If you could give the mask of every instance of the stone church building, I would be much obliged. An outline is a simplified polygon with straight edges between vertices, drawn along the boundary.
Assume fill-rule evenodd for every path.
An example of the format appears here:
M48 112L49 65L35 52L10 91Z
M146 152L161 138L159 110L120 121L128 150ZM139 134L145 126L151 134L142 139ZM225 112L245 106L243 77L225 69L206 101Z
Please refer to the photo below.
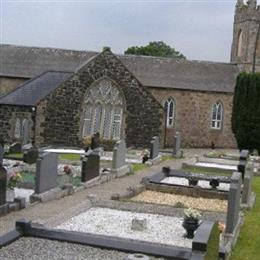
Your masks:
M78 51L48 48L40 48L0 44L0 136L8 143L19 141L24 143L34 142L37 146L52 145L81 146L83 141L98 131L104 141L111 141L125 138L128 146L147 147L152 137L156 135L160 136L161 144L165 147L173 145L175 132L180 130L182 137L182 146L187 147L209 147L213 144L217 147L235 147L236 145L231 129L232 102L236 77L243 70L258 70L260 59L260 11L255 0L251 0L245 5L242 0L238 0L236 7L233 42L231 54L231 63L192 61L180 59L127 55L114 55L109 48L105 48L101 53L85 51Z

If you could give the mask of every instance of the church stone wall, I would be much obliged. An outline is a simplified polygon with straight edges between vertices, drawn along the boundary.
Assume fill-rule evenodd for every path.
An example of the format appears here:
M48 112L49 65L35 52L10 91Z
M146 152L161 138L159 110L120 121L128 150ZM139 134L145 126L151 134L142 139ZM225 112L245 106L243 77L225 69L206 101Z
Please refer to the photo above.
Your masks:
M0 75L0 97L12 91L17 88L20 84L24 83L24 82L29 79L20 78L4 77L1 77Z
M107 49L84 65L69 79L65 82L57 89L38 104L36 120L36 144L40 145L49 144L77 146L82 145L82 139L81 134L83 106L84 96L88 88L96 81L103 77L106 77L114 81L119 87L125 98L126 103L125 120L125 137L128 146L132 145L136 147L148 147L153 136L160 136L163 140L163 122L164 120L163 109L153 96L150 93L124 66L118 58Z
M233 96L232 94L191 91L173 89L151 88L150 91L159 102L163 105L164 101L170 96L174 99L176 106L175 123L174 128L170 128L166 129L166 146L173 146L175 131L181 131L182 145L184 147L194 147L198 148L205 147L211 147L212 141L216 147L223 148L236 148L236 143L231 128L231 124L232 104ZM219 100L223 105L224 109L223 120L223 125L221 130L215 130L211 129L211 121L212 105Z

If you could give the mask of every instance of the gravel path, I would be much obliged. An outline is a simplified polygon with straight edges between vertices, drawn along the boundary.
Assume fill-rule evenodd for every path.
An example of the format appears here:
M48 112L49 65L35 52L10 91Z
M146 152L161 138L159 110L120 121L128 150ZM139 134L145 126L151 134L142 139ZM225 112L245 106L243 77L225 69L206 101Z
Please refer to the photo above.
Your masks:
M121 252L112 250L102 250L98 248L91 247L83 245L74 244L63 242L53 241L44 239L28 238L21 238L10 245L1 249L0 252L0 259L7 260L59 260L122 260L129 254ZM158 258L150 257L151 260L162 260L165 258Z

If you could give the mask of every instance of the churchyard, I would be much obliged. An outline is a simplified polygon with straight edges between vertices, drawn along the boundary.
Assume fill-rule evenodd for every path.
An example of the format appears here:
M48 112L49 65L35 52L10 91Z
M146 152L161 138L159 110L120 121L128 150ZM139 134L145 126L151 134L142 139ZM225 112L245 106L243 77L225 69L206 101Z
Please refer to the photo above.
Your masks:
M1 147L1 160L3 164L1 171L1 220L8 219L8 227L1 227L0 247L0 259L14 259L18 254L24 259L45 259L49 257L62 260L62 252L68 252L68 259L230 259L240 259L240 254L244 254L243 243L243 236L247 236L247 225L256 213L254 206L258 194L253 188L259 177L252 177L258 174L259 157L250 155L247 151L218 154L214 151L181 150L179 141L172 150L159 151L159 139L154 136L146 150L136 150L127 148L123 140L118 141L114 146L112 151L104 151L101 147L98 138L94 136L90 147L85 150L49 147L38 149L32 147L19 153L7 153L7 147ZM10 190L8 171L22 176L12 182L13 198L7 195ZM141 170L133 173L133 169L143 165L147 166ZM42 211L50 212L50 208L52 213L41 215ZM55 245L55 252L49 248ZM232 257L233 250L237 258Z

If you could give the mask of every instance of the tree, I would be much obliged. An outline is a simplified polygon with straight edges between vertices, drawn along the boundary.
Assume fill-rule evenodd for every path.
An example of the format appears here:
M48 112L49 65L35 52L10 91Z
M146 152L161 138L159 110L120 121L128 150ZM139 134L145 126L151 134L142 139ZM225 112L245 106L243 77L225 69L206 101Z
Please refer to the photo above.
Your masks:
M239 149L247 149L251 151L255 149L260 152L260 73L241 73L237 78L234 96L233 100L232 123L232 130L235 136Z
M125 54L130 54L139 55L150 56L169 57L175 58L186 59L186 58L184 55L177 51L173 48L162 41L155 41L153 42L149 42L149 44L145 46L139 46L141 47L135 46L129 47L125 52Z

